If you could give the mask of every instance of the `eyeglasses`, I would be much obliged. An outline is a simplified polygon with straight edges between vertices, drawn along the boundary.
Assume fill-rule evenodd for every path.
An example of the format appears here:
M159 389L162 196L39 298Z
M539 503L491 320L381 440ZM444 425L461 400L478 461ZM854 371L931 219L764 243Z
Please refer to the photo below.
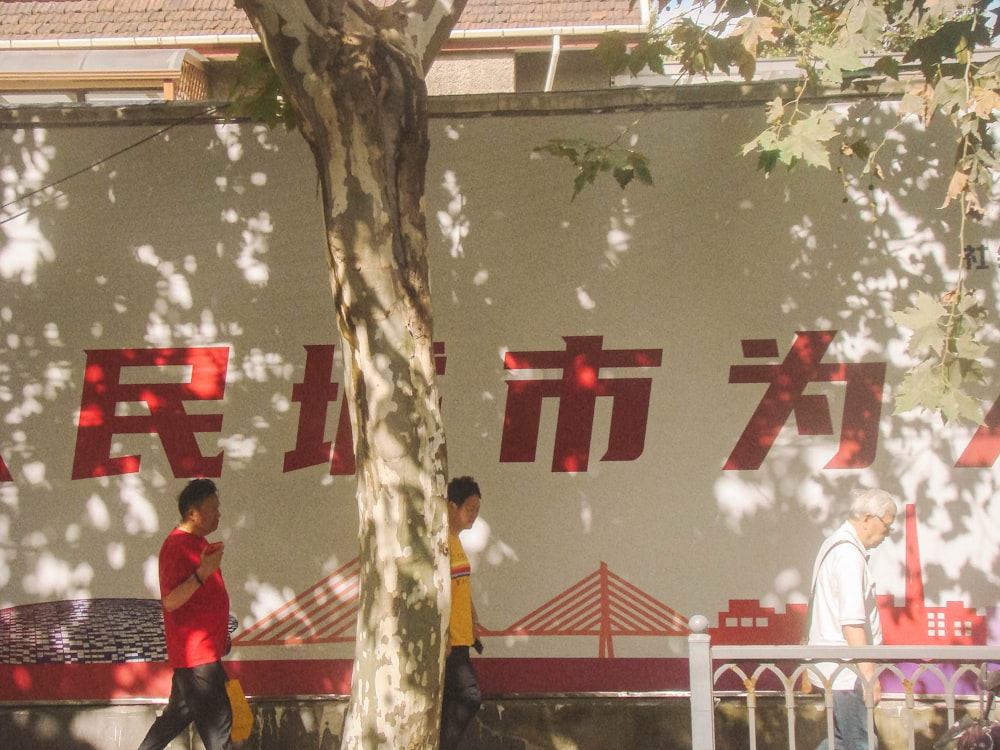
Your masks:
M875 515L871 517L878 519L883 525L885 530L885 535L887 536L891 535L893 529L893 525L886 522L881 516Z

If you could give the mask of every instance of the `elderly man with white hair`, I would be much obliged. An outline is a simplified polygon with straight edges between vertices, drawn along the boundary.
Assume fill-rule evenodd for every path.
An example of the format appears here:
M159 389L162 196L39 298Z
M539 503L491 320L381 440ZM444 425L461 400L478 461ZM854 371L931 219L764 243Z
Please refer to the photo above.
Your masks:
M808 620L808 645L835 646L882 645L882 630L876 602L875 584L868 563L869 552L890 535L897 513L897 502L889 493L879 489L868 489L857 492L851 505L850 516L821 546L814 565ZM863 680L850 668L843 668L834 677L838 664L826 662L815 665L828 679L833 676L835 739L834 750L868 750L868 727L864 693L865 682L871 686L875 705L880 701L881 689L872 663L864 662L857 665ZM809 674L814 685L821 686L818 675ZM826 750L829 739L824 739L816 750Z

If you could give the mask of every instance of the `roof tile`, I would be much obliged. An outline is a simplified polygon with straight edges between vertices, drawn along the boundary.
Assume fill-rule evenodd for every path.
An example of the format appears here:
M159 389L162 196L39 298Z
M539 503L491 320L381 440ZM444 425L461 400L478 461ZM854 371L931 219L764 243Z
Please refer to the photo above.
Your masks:
M253 28L243 12L235 7L232 0L40 0L32 1L0 0L0 39L33 39L252 34ZM464 29L536 28L540 27L638 24L639 9L629 10L629 0L469 0L457 28ZM382 5L388 0L378 0Z

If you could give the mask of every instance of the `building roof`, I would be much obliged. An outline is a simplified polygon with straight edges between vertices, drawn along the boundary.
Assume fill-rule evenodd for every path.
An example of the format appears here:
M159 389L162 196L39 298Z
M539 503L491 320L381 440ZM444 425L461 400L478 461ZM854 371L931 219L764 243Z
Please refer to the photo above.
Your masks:
M0 40L106 39L193 36L229 36L252 35L254 31L243 11L236 8L232 0L0 0ZM638 25L642 20L641 1L630 10L630 0L470 0L456 29L467 30L514 29L518 28L595 27Z
M235 7L232 0L57 0L26 2L6 0L0 4L3 20L0 39L29 39L147 37L189 35L229 35L254 33L245 13Z
M469 0L456 29L496 29L554 27L565 26L571 27L636 25L641 22L640 2L636 2L635 8L629 10L630 0Z

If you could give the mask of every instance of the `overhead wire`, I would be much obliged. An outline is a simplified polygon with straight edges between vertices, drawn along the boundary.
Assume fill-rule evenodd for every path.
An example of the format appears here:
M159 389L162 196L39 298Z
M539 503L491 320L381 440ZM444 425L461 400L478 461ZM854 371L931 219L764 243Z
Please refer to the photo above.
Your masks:
M160 136L178 126L200 118L214 114L224 105L214 105L171 123L148 135L124 147L62 177L48 182L41 186L18 195L12 199L0 205L0 213L6 213L7 209L83 174L96 168ZM27 214L30 211L53 201L65 193L60 193L49 196L15 213L0 217L0 226Z

